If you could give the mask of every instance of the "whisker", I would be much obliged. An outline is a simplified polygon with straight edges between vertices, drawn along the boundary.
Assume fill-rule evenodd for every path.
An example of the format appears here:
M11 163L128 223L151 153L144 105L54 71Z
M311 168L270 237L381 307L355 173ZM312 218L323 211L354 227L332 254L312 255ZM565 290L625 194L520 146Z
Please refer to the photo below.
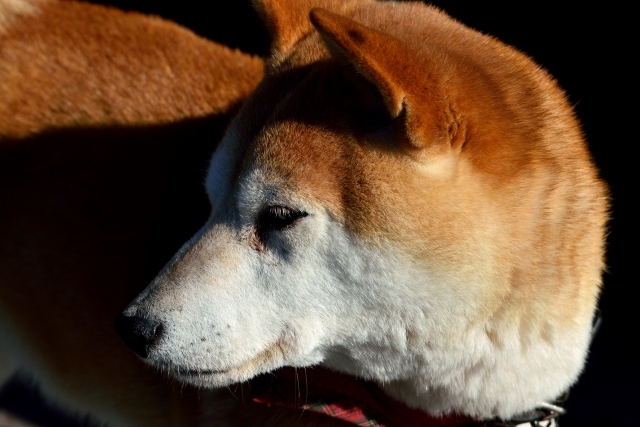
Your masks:
M307 405L308 401L308 379L307 374L306 367L304 367L305 379L305 406ZM304 412L304 407L303 410Z
M233 396L236 400L237 398L237 397L233 392L230 387L231 386L228 386L226 387Z
M298 419L298 421L301 419L306 409L306 406L308 402L308 380L307 376L306 367L304 367L305 379L305 403L302 407L302 411Z

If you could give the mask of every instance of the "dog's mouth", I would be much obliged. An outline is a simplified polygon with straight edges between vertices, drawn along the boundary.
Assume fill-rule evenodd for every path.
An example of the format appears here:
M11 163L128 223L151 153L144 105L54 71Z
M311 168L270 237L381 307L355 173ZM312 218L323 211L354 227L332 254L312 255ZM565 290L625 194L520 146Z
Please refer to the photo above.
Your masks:
M177 368L172 371L177 375L181 377L191 378L196 377L208 376L215 375L221 375L226 373L230 370L197 370L191 369Z
M215 380L219 380L229 375L233 369L200 369L191 367L187 367L164 361L159 363L153 363L153 365L161 371L177 379L186 383L190 383Z
M172 367L167 372L176 379L184 383L199 387L221 387L241 381L245 381L264 371L254 366L250 363L236 367L225 369L196 369ZM279 366L270 367L266 370L270 370Z
M219 387L226 386L232 383L248 380L261 373L268 372L283 366L283 359L282 344L278 342L259 353L254 357L235 366L222 369L198 369L197 367L180 365L172 362L154 363L160 370L165 372L182 382L201 387Z

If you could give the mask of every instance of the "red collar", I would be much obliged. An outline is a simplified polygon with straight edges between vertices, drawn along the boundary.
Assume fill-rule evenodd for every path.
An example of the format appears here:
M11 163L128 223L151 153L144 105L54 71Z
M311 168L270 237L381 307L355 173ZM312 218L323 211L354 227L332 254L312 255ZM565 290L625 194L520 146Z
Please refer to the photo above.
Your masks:
M305 369L283 368L272 373L261 376L251 381L252 400L257 403L295 408L324 414L330 417L340 419L361 427L443 427L448 426L465 427L491 425L460 416L434 417L421 410L413 409L389 397L373 383L344 374L338 373L319 367Z

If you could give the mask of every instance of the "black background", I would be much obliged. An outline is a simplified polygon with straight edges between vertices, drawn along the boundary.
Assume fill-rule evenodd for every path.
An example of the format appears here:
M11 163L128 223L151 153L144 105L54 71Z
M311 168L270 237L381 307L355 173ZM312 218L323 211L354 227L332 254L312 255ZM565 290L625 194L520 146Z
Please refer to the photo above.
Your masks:
M583 124L587 139L603 178L609 183L612 200L612 219L608 241L608 271L604 277L604 288L600 302L603 324L593 343L588 363L567 404L569 412L562 420L562 426L640 426L640 394L637 390L640 379L640 365L634 342L639 338L635 294L636 279L632 272L632 258L638 255L635 244L637 226L632 220L632 197L635 185L633 148L638 142L636 127L637 72L632 62L638 51L634 36L631 10L612 3L571 7L529 2L471 2L437 1L434 4L465 24L482 32L490 34L527 53L555 76L566 91ZM202 36L262 57L268 54L269 36L247 0L233 0L209 2L186 0L167 2L143 0L116 0L95 2L162 16L185 26Z
M632 162L634 158L633 148L637 143L637 72L632 60L638 53L630 9L621 8L614 3L573 3L580 6L569 7L561 3L436 1L432 3L472 28L492 35L528 54L555 76L566 91L582 122L587 139L603 178L609 183L613 204L607 255L608 272L604 275L604 289L600 302L603 318L602 326L592 345L591 353L585 370L566 405L569 412L562 420L563 426L640 426L640 394L637 389L640 382L640 365L634 342L639 338L637 316L639 311L634 296L636 280L632 272L632 258L638 255L634 242L637 226L632 220L632 200L635 184ZM262 57L268 54L269 36L247 0L204 2L189 0L166 2L142 0L98 1L129 10L137 10L162 16L185 26L202 36Z

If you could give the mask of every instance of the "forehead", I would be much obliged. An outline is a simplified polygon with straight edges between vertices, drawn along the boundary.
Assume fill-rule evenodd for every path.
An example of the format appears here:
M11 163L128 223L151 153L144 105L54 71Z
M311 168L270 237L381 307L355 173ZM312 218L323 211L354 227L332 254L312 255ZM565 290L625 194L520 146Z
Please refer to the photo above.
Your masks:
M313 63L292 67L267 77L246 102L215 154L208 175L207 188L215 211L228 213L230 209L249 220L270 203L294 203L293 207L302 208L311 205L326 211L361 239L377 244L384 241L407 242L417 238L415 226L408 226L409 221L417 225L425 219L419 217L417 205L423 203L424 182L415 180L411 170L415 167L394 140L393 124L379 93L372 85L336 60L321 58ZM304 202L302 206L295 205L297 201Z
M283 203L301 201L320 207L361 237L378 235L394 225L386 219L398 217L388 210L403 207L398 188L392 188L396 182L403 188L410 187L401 183L406 172L407 158L393 139L393 125L380 94L374 86L357 74L351 66L330 58L325 50L319 50L320 37L311 36L292 55L290 62L266 77L244 105L214 156L207 181L207 189L215 211L217 206L250 215L273 201Z
M347 111L343 98L347 89L339 65L333 60L322 60L313 64L295 67L266 78L261 85L247 102L225 136L212 160L207 181L207 189L212 199L237 194L243 185L249 180L261 179L275 185L280 189L313 194L313 197L335 206L339 204L338 179L342 161L353 142L352 133L348 126Z

